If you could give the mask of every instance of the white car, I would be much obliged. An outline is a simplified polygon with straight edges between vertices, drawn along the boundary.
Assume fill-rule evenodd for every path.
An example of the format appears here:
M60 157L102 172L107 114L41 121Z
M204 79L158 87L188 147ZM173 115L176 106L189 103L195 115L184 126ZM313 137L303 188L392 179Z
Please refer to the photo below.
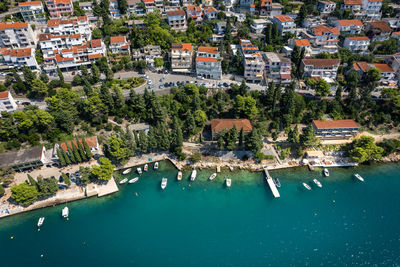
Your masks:
M148 79L147 84L151 85L149 84L152 84L152 82L153 81L149 80Z

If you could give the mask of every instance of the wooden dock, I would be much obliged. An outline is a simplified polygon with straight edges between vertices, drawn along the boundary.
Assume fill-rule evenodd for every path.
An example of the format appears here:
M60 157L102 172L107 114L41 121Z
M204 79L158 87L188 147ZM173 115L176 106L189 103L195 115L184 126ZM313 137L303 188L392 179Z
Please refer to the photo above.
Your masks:
M274 197L277 198L281 197L280 196L278 189L277 189L275 184L267 169L265 167L264 170L266 177L267 182L272 192Z

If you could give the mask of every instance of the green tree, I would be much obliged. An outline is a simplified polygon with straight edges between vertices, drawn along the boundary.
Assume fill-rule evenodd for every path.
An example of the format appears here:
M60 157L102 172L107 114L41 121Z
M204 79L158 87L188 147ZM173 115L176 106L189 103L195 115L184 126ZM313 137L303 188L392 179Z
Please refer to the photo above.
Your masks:
M99 159L100 163L100 165L98 166L96 165L92 167L92 169L91 173L96 179L101 180L107 181L111 179L114 171L115 165L113 165L109 159L104 157L103 157Z
M60 68L58 67L57 66L57 71L59 79L62 84L64 83L64 77L62 72Z
M318 144L320 140L316 136L312 125L310 123L303 131L303 132L300 136L299 140L302 147L310 147L314 146Z
M127 0L118 0L118 6L120 13L124 15L125 14L127 13Z
M80 166L79 170L80 174L80 181L85 185L89 184L91 180L92 172L91 174L91 169L88 167L86 167Z
M79 163L83 161L80 154L78 149L76 145L72 142L72 149L74 156L75 159L77 163Z
M249 134L247 137L246 144L246 148L255 154L257 154L262 149L263 145L262 137L258 130L259 129L254 128Z
M66 152L65 150L61 149L60 150L62 154L62 157L65 159L66 165L70 165L72 162L70 158Z
M91 68L91 75L92 83L94 84L98 82L99 82L100 78L100 71L96 64L94 63L92 63Z
M295 129L290 129L289 133L288 134L288 142L296 144L299 143L300 140L299 133L297 125L293 128Z
M162 58L155 58L154 61L155 67L162 67L164 66L164 62Z
M140 150L142 153L146 153L147 152L149 148L149 144L147 136L144 131L139 131L139 140L140 146L139 144Z
M44 96L47 95L48 89L47 85L41 80L41 79L37 78L32 81L32 88L31 86L32 92L33 92L40 96Z
M195 120L192 114L189 109L185 122L186 136L189 137L195 134L196 124Z
M85 150L86 156L87 156L88 160L92 158L93 156L90 148L85 139L82 139L82 142Z
M101 39L102 37L102 31L98 28L97 28L93 30L92 33L92 39Z
M5 193L5 191L4 187L0 184L0 197L2 197Z
M47 178L43 179L39 177L37 182L37 186L39 194L38 197L41 198L54 195L58 190L58 186L57 182L55 178Z
M20 183L22 184L14 185L11 189L12 194L11 196L17 203L24 206L28 206L35 202L37 200L38 196L38 192L36 188L36 186L32 186L25 183Z
M69 177L65 173L61 173L61 175L62 179L67 186L68 188L71 184L71 181Z
M245 135L244 130L242 127L239 134L239 147L242 147L244 143L245 139Z
M30 185L34 186L38 186L37 185L36 179L35 181L34 178L29 174L27 174L27 177Z
M70 158L71 162L76 163L78 163L78 161L75 157L75 154L73 153L73 149L71 144L68 144L69 142L64 143L66 144L69 158Z
M369 136L361 136L360 138L356 139L352 142L350 151L349 152L350 156L359 163L363 163L368 161L372 161L381 159L384 152L383 148L376 145L375 142L374 138Z
M238 95L235 100L234 109L237 118L247 118L251 120L252 120L256 117L259 112L259 111L256 105L256 101L252 96L248 95L249 96L244 96Z
M88 159L88 157L86 156L84 148L82 143L77 140L77 144L79 153L82 160L83 161L87 161Z
M46 85L49 81L49 78L47 74L44 72L42 72L39 77Z
M330 91L330 84L326 81L323 79L319 79L317 82L315 91L318 96L325 96L329 95Z
M177 117L175 116L173 119L173 123L171 131L171 150L175 152L176 151L177 151L182 147L183 143L183 136L181 127Z
M129 154L127 148L124 143L121 139L115 136L110 136L112 137L108 138L105 144L105 154L114 161L118 163L127 158Z
M379 81L381 77L381 71L378 69L374 67L373 67L369 69L366 74L365 79L367 83L375 83Z
M25 82L28 87L28 88L32 88L33 84L33 82L36 78L36 76L34 72L32 72L32 71L29 67L25 66L24 66L22 70L23 72Z

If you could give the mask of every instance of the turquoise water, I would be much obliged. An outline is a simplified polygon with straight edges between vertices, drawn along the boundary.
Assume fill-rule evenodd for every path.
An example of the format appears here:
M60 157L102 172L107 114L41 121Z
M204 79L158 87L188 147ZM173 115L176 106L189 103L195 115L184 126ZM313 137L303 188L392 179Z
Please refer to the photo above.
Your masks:
M398 266L400 262L400 179L399 175L400 165L392 164L352 169L331 169L331 177L323 178L319 172L310 172L305 169L271 171L272 177L279 177L282 183L280 199L274 199L261 174L242 171L233 173L227 172L221 174L212 182L206 180L212 171L206 170L200 171L197 180L189 186L189 172L184 173L184 180L176 182L176 172L167 162L163 162L158 173L152 170L142 175L137 183L123 185L120 192L104 198L95 198L69 203L70 221L63 220L60 215L63 206L52 207L0 220L1 266L207 266L244 265L248 266L331 265L367 265L376 264L388 266ZM307 191L300 186L303 181L309 181L318 176L324 187ZM351 178L354 172L358 172L367 180L364 184ZM40 232L37 231L36 223L40 216L47 216ZM159 190L162 176L168 177L168 187L163 191ZM232 187L228 190L224 185L224 176L232 177Z

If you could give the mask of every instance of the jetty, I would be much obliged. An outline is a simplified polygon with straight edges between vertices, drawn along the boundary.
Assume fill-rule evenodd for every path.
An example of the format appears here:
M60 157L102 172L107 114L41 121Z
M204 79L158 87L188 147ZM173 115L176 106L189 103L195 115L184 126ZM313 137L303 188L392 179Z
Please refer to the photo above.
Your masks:
M266 177L267 182L272 192L274 197L277 198L281 197L280 196L278 189L277 189L275 184L267 169L268 168L264 168L264 170Z

